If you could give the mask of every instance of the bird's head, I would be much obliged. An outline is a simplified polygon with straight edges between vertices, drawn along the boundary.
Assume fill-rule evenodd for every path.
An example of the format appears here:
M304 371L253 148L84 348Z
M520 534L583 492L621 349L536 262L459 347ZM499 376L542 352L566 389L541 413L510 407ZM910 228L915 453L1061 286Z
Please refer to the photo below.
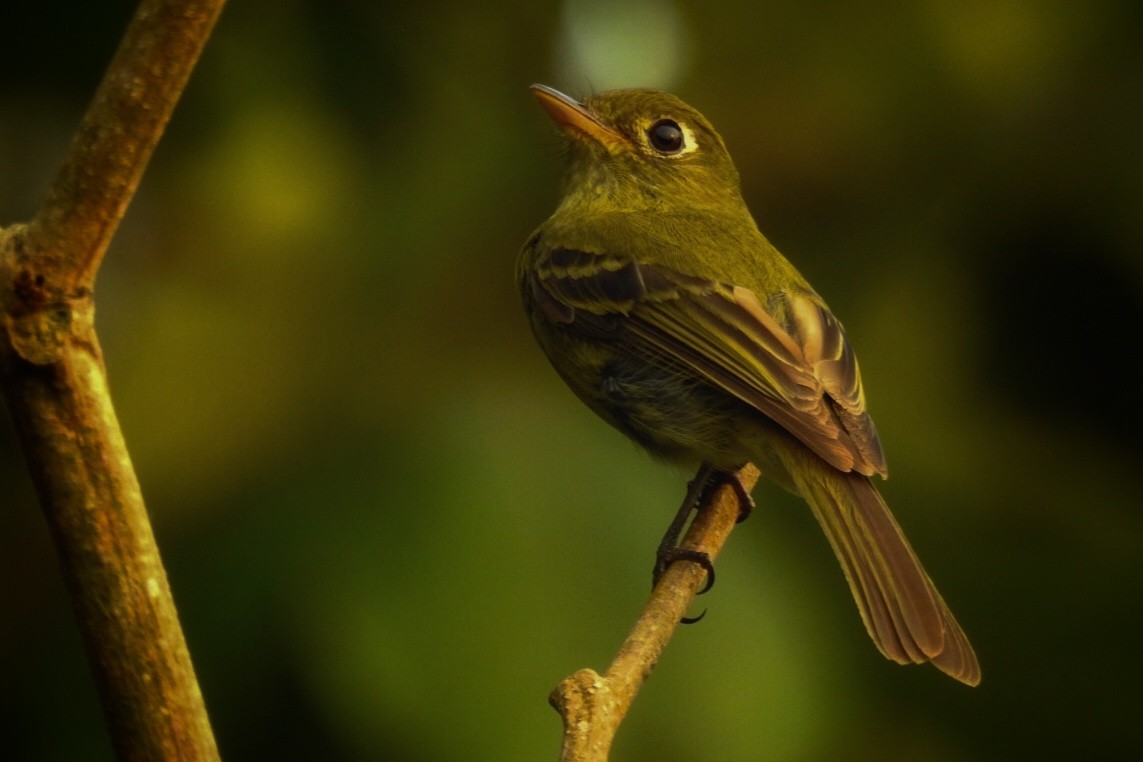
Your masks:
M668 207L679 204L695 207L725 204L739 199L739 176L722 139L705 117L675 96L659 91L643 89L612 90L594 95L581 102L544 85L533 85L531 90L564 135L568 147L565 203L599 205L622 208Z

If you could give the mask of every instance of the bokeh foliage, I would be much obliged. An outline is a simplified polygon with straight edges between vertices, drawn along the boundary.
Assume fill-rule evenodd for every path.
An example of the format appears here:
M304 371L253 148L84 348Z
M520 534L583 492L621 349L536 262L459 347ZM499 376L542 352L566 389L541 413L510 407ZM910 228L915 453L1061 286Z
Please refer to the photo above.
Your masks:
M828 547L800 502L769 488L723 554L705 622L679 633L618 737L617 760L1123 758L1139 751L1143 558L1137 401L1143 377L1133 336L1143 319L1143 9L1127 0L880 3L461 2L407 3L232 0L102 270L96 305L113 389L226 759L499 760L555 758L560 728L545 693L574 668L605 665L647 592L652 549L688 476L652 462L581 408L549 369L528 335L511 281L515 250L557 199L559 141L525 89L534 80L574 90L646 83L670 87L705 112L727 138L760 225L832 303L856 345L893 474L885 493L980 653L985 682L971 691L926 668L900 669L882 660L868 642ZM110 759L109 748L44 526L6 419L0 427L0 638L5 676L0 728L16 759ZM0 15L0 225L27 218L36 207L134 3L5 2Z

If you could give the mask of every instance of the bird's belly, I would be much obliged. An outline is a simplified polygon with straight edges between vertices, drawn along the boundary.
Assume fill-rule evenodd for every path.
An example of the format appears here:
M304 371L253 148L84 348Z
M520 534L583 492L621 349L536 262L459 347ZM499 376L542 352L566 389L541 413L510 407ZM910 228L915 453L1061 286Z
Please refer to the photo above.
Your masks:
M588 386L575 390L599 415L656 456L669 461L688 464L702 462L725 467L737 466L749 458L738 435L747 419L756 416L750 408L687 372L646 362L640 358L614 358L599 367Z

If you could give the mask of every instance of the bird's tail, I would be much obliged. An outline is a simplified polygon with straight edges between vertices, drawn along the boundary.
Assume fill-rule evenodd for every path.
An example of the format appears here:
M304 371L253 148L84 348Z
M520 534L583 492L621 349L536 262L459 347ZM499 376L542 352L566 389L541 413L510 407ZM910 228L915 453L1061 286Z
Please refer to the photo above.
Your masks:
M809 453L796 451L781 453L788 470L826 534L841 565L868 632L880 651L888 658L903 664L931 661L940 670L969 686L980 683L980 668L972 646L928 576L875 486L865 475L837 471Z

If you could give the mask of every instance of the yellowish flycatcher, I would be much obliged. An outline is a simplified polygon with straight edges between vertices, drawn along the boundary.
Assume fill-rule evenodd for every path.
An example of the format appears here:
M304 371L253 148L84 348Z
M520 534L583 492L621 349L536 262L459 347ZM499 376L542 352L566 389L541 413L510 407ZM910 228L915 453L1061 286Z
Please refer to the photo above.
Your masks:
M659 458L731 472L747 460L768 477L807 500L834 549L871 638L886 657L902 664L929 662L957 680L975 686L981 671L970 643L925 572L870 477L887 475L881 443L866 407L856 358L837 319L810 285L762 235L741 196L738 174L721 137L700 113L670 94L647 90L623 90L600 93L580 103L544 85L531 89L567 139L566 183L558 208L525 243L517 263L517 280L534 334L549 360L573 391L598 415Z

